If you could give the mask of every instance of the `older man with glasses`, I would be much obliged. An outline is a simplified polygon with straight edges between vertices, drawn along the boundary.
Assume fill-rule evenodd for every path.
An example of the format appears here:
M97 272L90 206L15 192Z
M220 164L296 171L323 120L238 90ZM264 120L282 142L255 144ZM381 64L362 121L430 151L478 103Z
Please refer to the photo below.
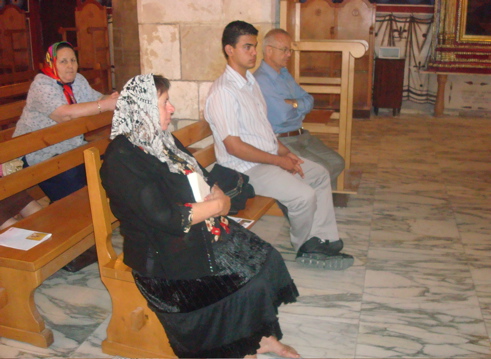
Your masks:
M336 188L336 179L344 169L345 165L344 159L335 151L326 146L322 141L301 127L306 114L312 110L314 103L313 97L301 88L290 74L286 67L292 54L291 44L292 40L288 32L282 29L273 29L266 34L263 41L263 60L259 68L255 71L254 75L260 87L267 104L267 117L279 139L289 150L297 155L315 162L326 168L330 174L332 188Z

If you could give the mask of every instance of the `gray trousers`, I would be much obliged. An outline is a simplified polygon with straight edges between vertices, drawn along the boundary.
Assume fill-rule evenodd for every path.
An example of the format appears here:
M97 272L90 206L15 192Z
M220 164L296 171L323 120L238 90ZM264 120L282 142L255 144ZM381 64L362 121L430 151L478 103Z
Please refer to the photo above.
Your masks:
M250 177L250 182L254 188L256 194L274 198L287 207L290 226L291 242L296 252L308 239L315 236L321 239L335 241L339 238L332 197L330 176L326 169L320 165L307 159L301 158L305 161L301 166L306 177L302 178L297 174L293 175L277 166L264 164L259 164L244 173Z
M289 150L298 156L308 159L319 164L328 170L331 178L331 185L333 189L337 189L337 178L345 168L345 161L341 155L328 147L318 138L316 136L312 136L309 131L305 130L303 134L296 136L278 138Z

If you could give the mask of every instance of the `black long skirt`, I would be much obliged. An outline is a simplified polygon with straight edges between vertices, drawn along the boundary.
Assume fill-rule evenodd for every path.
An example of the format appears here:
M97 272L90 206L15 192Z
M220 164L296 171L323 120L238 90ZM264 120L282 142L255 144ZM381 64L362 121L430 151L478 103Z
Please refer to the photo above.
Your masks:
M151 309L155 311L167 334L171 346L178 357L185 358L239 358L256 353L262 337L274 336L281 340L282 335L277 316L279 305L296 301L298 292L279 252L251 232L231 223L232 232L227 240L213 243L213 250L219 270L213 275L193 280L171 280L143 277L134 271L135 282L146 299Z

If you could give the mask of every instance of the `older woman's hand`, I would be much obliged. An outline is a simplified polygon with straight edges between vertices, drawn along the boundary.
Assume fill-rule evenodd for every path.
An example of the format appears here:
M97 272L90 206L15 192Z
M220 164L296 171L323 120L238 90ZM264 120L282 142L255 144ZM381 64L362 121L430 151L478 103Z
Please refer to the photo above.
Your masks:
M112 94L104 97L103 98L100 102L101 110L102 112L107 111L114 111L115 107L116 107L116 103L119 97L119 93L117 92L113 92Z

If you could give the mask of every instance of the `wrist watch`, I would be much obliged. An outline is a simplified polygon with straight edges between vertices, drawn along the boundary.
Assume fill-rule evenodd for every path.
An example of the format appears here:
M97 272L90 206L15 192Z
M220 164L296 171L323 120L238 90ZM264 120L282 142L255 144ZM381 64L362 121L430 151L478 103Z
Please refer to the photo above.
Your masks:
M293 105L292 103L293 108L296 108L294 109L298 108L298 104L297 100L293 100Z

